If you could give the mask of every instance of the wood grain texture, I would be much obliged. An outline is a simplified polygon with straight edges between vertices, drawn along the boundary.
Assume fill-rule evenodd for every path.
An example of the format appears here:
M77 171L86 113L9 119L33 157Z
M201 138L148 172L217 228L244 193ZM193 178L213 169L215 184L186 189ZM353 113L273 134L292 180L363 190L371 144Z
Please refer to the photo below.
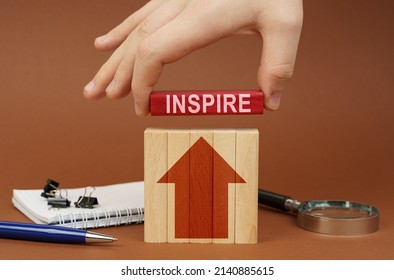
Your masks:
M188 151L190 146L189 139L189 131L181 130L168 130L168 166L170 170L168 173L168 182L176 182L174 183L168 183L168 242L173 243L189 243L190 230L189 211L190 207L189 202L189 165L190 157ZM181 170L174 170L170 172L175 165L181 166Z
M246 183L236 185L236 200L235 229L235 243L250 244L257 243L257 234L258 190L258 179L259 139L259 134L257 129L247 129L243 130L237 130L236 141L236 170L238 174L240 174Z
M167 133L165 130L149 128L145 130L144 137L144 182L145 186L144 193L144 204L145 210L144 219L144 241L147 242L156 243L167 242L167 183L157 183L157 178L166 173L168 168L167 163L167 153L168 149L167 140Z
M216 153L214 153L214 166L220 173L218 175L214 169L214 179L213 177L214 186L221 186L214 188L213 195L213 225L213 243L235 243L235 179L236 175L235 166L236 140L236 133L234 129L219 130L218 129L214 131L213 138L213 148ZM223 158L232 169L226 169L226 171L222 168L218 168L218 162L222 162L218 159L218 155ZM220 217L225 216L224 224L218 224L219 222L224 223ZM226 182L223 183L223 177L227 178ZM221 173L226 172L226 174ZM228 211L223 211L224 209Z
M190 149L190 220L190 243L212 243L213 226L212 222L213 208L213 203L212 199L213 193L213 155L211 146L213 141L212 132L208 131L191 130L190 135L191 148Z

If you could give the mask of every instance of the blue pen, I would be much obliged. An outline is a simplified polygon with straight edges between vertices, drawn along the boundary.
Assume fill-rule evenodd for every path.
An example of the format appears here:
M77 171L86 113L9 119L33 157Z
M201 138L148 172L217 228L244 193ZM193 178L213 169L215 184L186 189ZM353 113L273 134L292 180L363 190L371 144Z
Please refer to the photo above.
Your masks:
M68 228L57 226L24 223L0 221L0 238L4 238L25 240L60 243L80 243L103 242L110 242L118 240L111 236L110 236L81 229Z

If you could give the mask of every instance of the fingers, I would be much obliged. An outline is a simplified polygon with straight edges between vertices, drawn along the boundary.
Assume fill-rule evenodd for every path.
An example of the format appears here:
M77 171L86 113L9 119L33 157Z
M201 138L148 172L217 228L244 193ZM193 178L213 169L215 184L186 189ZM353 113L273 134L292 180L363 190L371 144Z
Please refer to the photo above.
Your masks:
M135 30L128 39L127 45L127 49L117 69L112 81L106 90L107 96L111 98L120 98L126 96L131 91L131 85L132 75L134 68L134 64L137 51L142 41L174 18L184 9L186 1L168 1L149 15Z
M155 10L140 23L114 53L106 63L102 66L93 79L84 89L84 95L89 99L96 99L105 96L114 99L123 97L130 93L132 76L136 51L141 41L163 25L164 25L178 14L184 7L183 3L187 1L167 1ZM174 2L175 5L170 4Z
M125 51L125 45L121 45L112 55L107 61L99 70L93 79L93 80L88 83L85 87L83 93L85 98L93 100L104 97L106 95L105 90L108 86L112 79L115 74L116 70L122 59Z
M161 0L152 0L139 10L134 13L119 25L105 35L96 38L95 43L95 47L100 50L111 50L116 49L115 51L103 66L99 70L92 81L89 82L84 88L83 95L88 99L96 99L106 96L105 90L109 85L113 78L119 65L123 58L126 48L125 44L122 44L129 35L140 23L145 18L161 4ZM109 88L113 86L112 84Z
M260 67L258 71L258 82L260 87L264 93L264 98L265 108L270 111L274 111L279 108L282 94L286 84L293 74L294 67L298 45L302 24L302 5L301 1L295 1L291 3L295 6L281 10L290 12L272 20L272 18L264 19L264 24L259 28L263 38L263 47Z
M94 44L97 49L103 51L108 51L113 50L119 46L128 36L144 19L161 5L162 0L151 0L147 4L127 18L123 22L113 29L106 34L96 38Z

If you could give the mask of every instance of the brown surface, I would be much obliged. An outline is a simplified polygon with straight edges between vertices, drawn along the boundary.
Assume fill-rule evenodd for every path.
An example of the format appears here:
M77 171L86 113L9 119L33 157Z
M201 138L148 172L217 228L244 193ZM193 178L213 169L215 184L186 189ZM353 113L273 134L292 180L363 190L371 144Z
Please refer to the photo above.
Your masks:
M189 117L157 117L139 118L134 115L131 97L118 101L85 101L80 92L108 55L96 52L92 45L94 37L103 33L121 21L143 1L59 1L1 1L0 90L0 220L29 221L11 205L12 188L41 188L47 178L54 178L64 187L100 185L143 179L143 130L147 127L255 127L260 129L260 184L270 190L289 194L300 200L328 198L349 199L373 204L381 210L381 230L375 234L355 237L336 237L319 235L298 229L293 217L265 209L259 209L259 244L253 245L144 244L143 239L143 225L112 228L97 230L118 237L118 242L101 246L73 246L6 240L0 240L0 259L7 259L228 259L394 259L394 225L392 199L394 192L394 102L393 63L394 35L393 1L362 1L356 0L304 1L305 19L294 77L288 86L279 111L261 116ZM165 68L157 89L203 89L254 88L262 41L252 37L238 37L223 40Z

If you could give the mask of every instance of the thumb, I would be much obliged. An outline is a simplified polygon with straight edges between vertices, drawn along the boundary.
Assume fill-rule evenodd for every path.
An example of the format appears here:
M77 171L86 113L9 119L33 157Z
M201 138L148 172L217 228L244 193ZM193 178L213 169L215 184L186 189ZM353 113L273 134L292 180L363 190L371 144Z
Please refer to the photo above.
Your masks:
M264 92L264 106L267 111L274 111L279 109L282 95L288 80L292 77L301 29L301 21L287 25L285 24L280 25L280 28L266 28L261 32L263 39L263 47L260 66L258 72L257 80L261 90Z
M285 88L287 82L292 76L294 66L292 63L287 65L277 65L273 67L269 68L269 67L260 66L258 73L258 83L260 87L264 94L264 106L266 110L271 111L275 111L279 109L283 92Z

